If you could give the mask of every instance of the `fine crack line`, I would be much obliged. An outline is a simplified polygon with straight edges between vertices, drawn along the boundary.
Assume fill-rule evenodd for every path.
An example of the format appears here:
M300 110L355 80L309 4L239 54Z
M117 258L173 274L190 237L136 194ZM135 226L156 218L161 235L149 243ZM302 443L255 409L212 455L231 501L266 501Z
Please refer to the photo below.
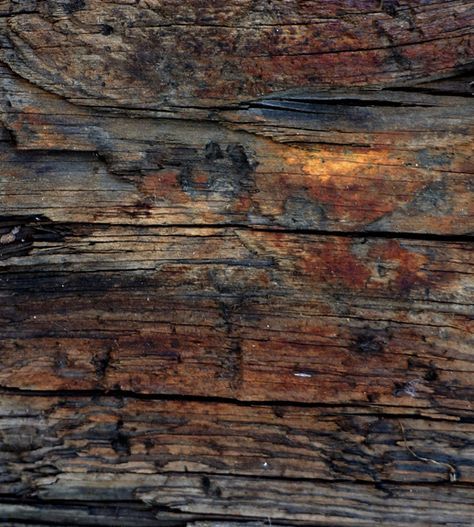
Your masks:
M456 467L449 463L445 462L441 462L431 458L424 457L419 455L409 446L407 442L405 430L403 425L400 420L398 422L401 430L405 448L409 451L412 456L417 459L426 463L430 463L442 466L448 469L449 479L450 482L453 483L458 481L458 477Z

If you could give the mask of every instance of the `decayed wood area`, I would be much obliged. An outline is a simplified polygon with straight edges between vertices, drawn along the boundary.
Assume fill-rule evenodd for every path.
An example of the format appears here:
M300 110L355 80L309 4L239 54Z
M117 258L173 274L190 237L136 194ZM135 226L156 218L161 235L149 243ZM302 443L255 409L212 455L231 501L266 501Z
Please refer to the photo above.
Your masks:
M384 0L326 1L296 0L2 0L0 12L0 526L255 527L264 525L377 526L470 526L474 525L473 244L473 1Z

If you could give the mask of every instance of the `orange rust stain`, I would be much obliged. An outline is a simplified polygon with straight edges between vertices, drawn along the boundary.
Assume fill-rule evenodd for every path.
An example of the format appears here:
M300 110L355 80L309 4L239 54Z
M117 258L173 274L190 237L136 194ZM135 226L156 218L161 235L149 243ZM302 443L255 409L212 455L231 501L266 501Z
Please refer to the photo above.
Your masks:
M143 193L145 197L149 197L155 199L161 199L170 200L172 199L173 203L187 203L191 200L182 190L179 180L179 170L175 169L164 169L154 172L148 172L140 181L139 186L139 190Z
M316 282L322 286L343 287L349 291L363 289L387 289L402 297L408 294L415 288L437 286L437 279L425 267L429 265L430 257L422 248L416 248L404 247L402 242L395 240L385 240L365 245L351 239L339 238L328 243L322 244L310 244L302 251L295 250L294 254L296 259L295 268L306 276L309 282Z
M425 254L408 249L402 246L400 242L396 240L387 240L383 242L379 242L371 247L368 254L373 259L383 263L387 267L388 271L387 278L390 289L394 290L399 294L408 294L414 287L428 286L432 286L436 284L430 278L428 272L423 269L423 266L429 262L429 257Z
M341 238L334 242L314 249L311 245L302 255L298 266L312 281L316 281L323 284L341 285L350 289L357 288L357 289L365 287L371 275L371 270L353 253L352 248L353 240Z
M339 221L357 221L369 223L391 212L412 199L414 193L421 189L425 183L421 170L416 170L418 177L410 178L401 175L402 171L406 173L407 167L400 166L399 161L392 157L393 151L381 148L371 150L339 147L309 151L295 148L283 155L284 162L294 172L299 172L307 176L303 181L300 176L286 176L287 186L292 187L289 193L298 188L305 188L309 196L322 205L328 205L331 217L337 217Z
M72 140L70 135L62 134L62 127L58 126L54 121L54 117L31 105L25 105L22 109L21 113L16 113L13 121L8 125L14 130L19 143L18 148L23 149L39 148L47 150L50 149L79 149L94 150L95 146L85 137L76 135Z

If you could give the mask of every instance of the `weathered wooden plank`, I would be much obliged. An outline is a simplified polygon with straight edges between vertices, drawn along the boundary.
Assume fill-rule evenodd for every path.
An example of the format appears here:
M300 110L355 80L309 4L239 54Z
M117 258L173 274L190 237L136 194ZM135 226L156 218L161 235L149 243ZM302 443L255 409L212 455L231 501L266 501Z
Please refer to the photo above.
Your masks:
M473 387L472 294L473 172L472 37L474 2L386 0L177 2L173 0L0 0L0 523L7 526L34 525L224 527L277 525L469 526L473 516Z
M444 79L434 80L418 84L418 89L422 89L425 93L429 93L441 95L455 95L455 94L467 96L473 96L473 87L474 75L472 74L465 74L449 79L450 78Z
M105 472L134 477L138 474L194 473L272 478L385 483L474 483L473 459L474 447L472 440L474 424L457 420L437 420L404 412L404 408L392 409L352 407L328 408L285 405L242 405L214 401L156 400L101 396L24 396L3 394L0 403L0 463L4 477L0 487L2 495L31 497L37 491L37 482L47 475L66 476L77 473L87 473L92 482L97 474Z
M236 527L237 523L243 527L261 527L270 523L269 518L262 521L256 521L242 522L242 523L234 521L201 521L189 523L189 527ZM279 523L278 525L283 525Z
M360 485L355 493L353 485L338 484L328 485L300 482L264 481L260 479L221 477L215 477L201 480L201 488L196 477L178 476L166 479L165 488L157 492L151 491L140 496L146 502L169 506L186 512L220 514L266 519L270 516L277 521L289 518L296 521L307 521L314 525L349 525L354 526L380 524L397 527L412 525L428 526L445 525L451 523L458 526L471 525L473 512L472 489L463 487L389 486L380 489L370 486ZM59 480L67 487L58 495L67 495L69 480Z
M79 472L74 474L44 476L37 484L37 494L40 499L65 501L78 498L85 502L99 499L118 502L125 500L138 499L151 505L162 507L171 512L186 513L196 518L254 520L267 520L271 518L276 522L304 523L314 525L344 525L355 526L380 524L396 527L412 525L420 526L471 525L473 511L472 488L456 484L448 486L412 485L388 485L376 486L371 484L323 483L315 481L279 480L261 478L183 474L152 475L148 474L138 474L133 477L125 474L97 473L92 479L89 474Z
M374 486L362 485L354 492L354 485L339 484L325 485L316 483L298 482L265 481L257 478L235 478L222 476L205 479L188 476L167 477L163 490L138 493L145 502L168 506L176 510L195 513L206 513L265 519L272 517L276 521L290 518L295 521L305 521L315 525L347 525L354 526L380 524L399 527L411 525L428 526L445 525L451 523L458 526L471 525L473 512L472 488L466 487L393 486L389 485L378 489ZM80 475L76 480L58 480L66 486L57 493L68 496L68 484L77 484L81 479Z
M443 413L469 411L472 400L472 247L470 243L298 235L238 229L152 228L57 225L13 218L3 230L10 243L3 244L4 259L1 263L2 367L0 385L29 389L120 389L140 392L229 397L250 400L285 400L319 402L373 402L424 407Z
M23 6L12 1L2 2L0 58L19 74L45 88L82 104L129 107L162 108L166 106L218 105L296 87L378 86L448 75L468 65L473 59L471 40L474 15L473 1L412 2L401 0L342 2L291 1L255 2L237 0L216 3L161 1L126 2L94 0L68 0L52 2L28 2Z
M474 232L472 136L474 120L474 107L468 97L445 97L407 92L348 92L306 95L301 99L272 99L232 111L198 113L192 118L155 118L151 113L129 117L82 109L24 83L4 70L2 76L4 103L0 118L15 140L2 143L0 158L3 169L0 178L3 214L43 214L55 221L103 222L147 224L240 224L282 228L369 232L384 231L449 234L468 234Z
M189 515L168 513L157 508L138 503L125 503L121 502L101 503L94 501L80 503L76 501L67 503L32 500L24 498L20 500L8 500L4 498L0 500L0 516L3 527L43 527L47 525L58 527L82 526L87 527L165 527L186 525Z

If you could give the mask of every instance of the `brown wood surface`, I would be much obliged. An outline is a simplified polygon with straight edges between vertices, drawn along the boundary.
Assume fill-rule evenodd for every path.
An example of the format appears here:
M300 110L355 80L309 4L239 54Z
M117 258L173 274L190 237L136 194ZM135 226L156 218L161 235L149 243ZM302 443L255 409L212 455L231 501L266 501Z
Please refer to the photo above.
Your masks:
M474 218L472 82L474 1L462 0L253 1L100 0L0 0L0 526L243 527L316 525L323 526L470 526L474 524L473 247Z
M328 403L375 402L423 407L450 413L469 411L472 398L472 325L471 316L472 250L468 243L300 234L235 229L75 226L37 222L33 219L16 233L20 240L5 245L5 259L1 263L2 272L0 317L4 320L1 384L12 389L117 389L145 393L232 397L245 400L285 400Z
M131 116L75 106L23 82L7 70L0 70L0 86L3 90L5 141L1 143L0 156L4 170L0 190L5 201L4 212L9 215L42 214L55 221L175 225L243 224L271 228L432 233L437 234L468 234L474 231L474 215L472 179L472 139L474 108L470 98L460 88L446 96L425 94L421 88L416 92L391 90L317 93L299 97L271 99L231 110L162 113L138 112Z

